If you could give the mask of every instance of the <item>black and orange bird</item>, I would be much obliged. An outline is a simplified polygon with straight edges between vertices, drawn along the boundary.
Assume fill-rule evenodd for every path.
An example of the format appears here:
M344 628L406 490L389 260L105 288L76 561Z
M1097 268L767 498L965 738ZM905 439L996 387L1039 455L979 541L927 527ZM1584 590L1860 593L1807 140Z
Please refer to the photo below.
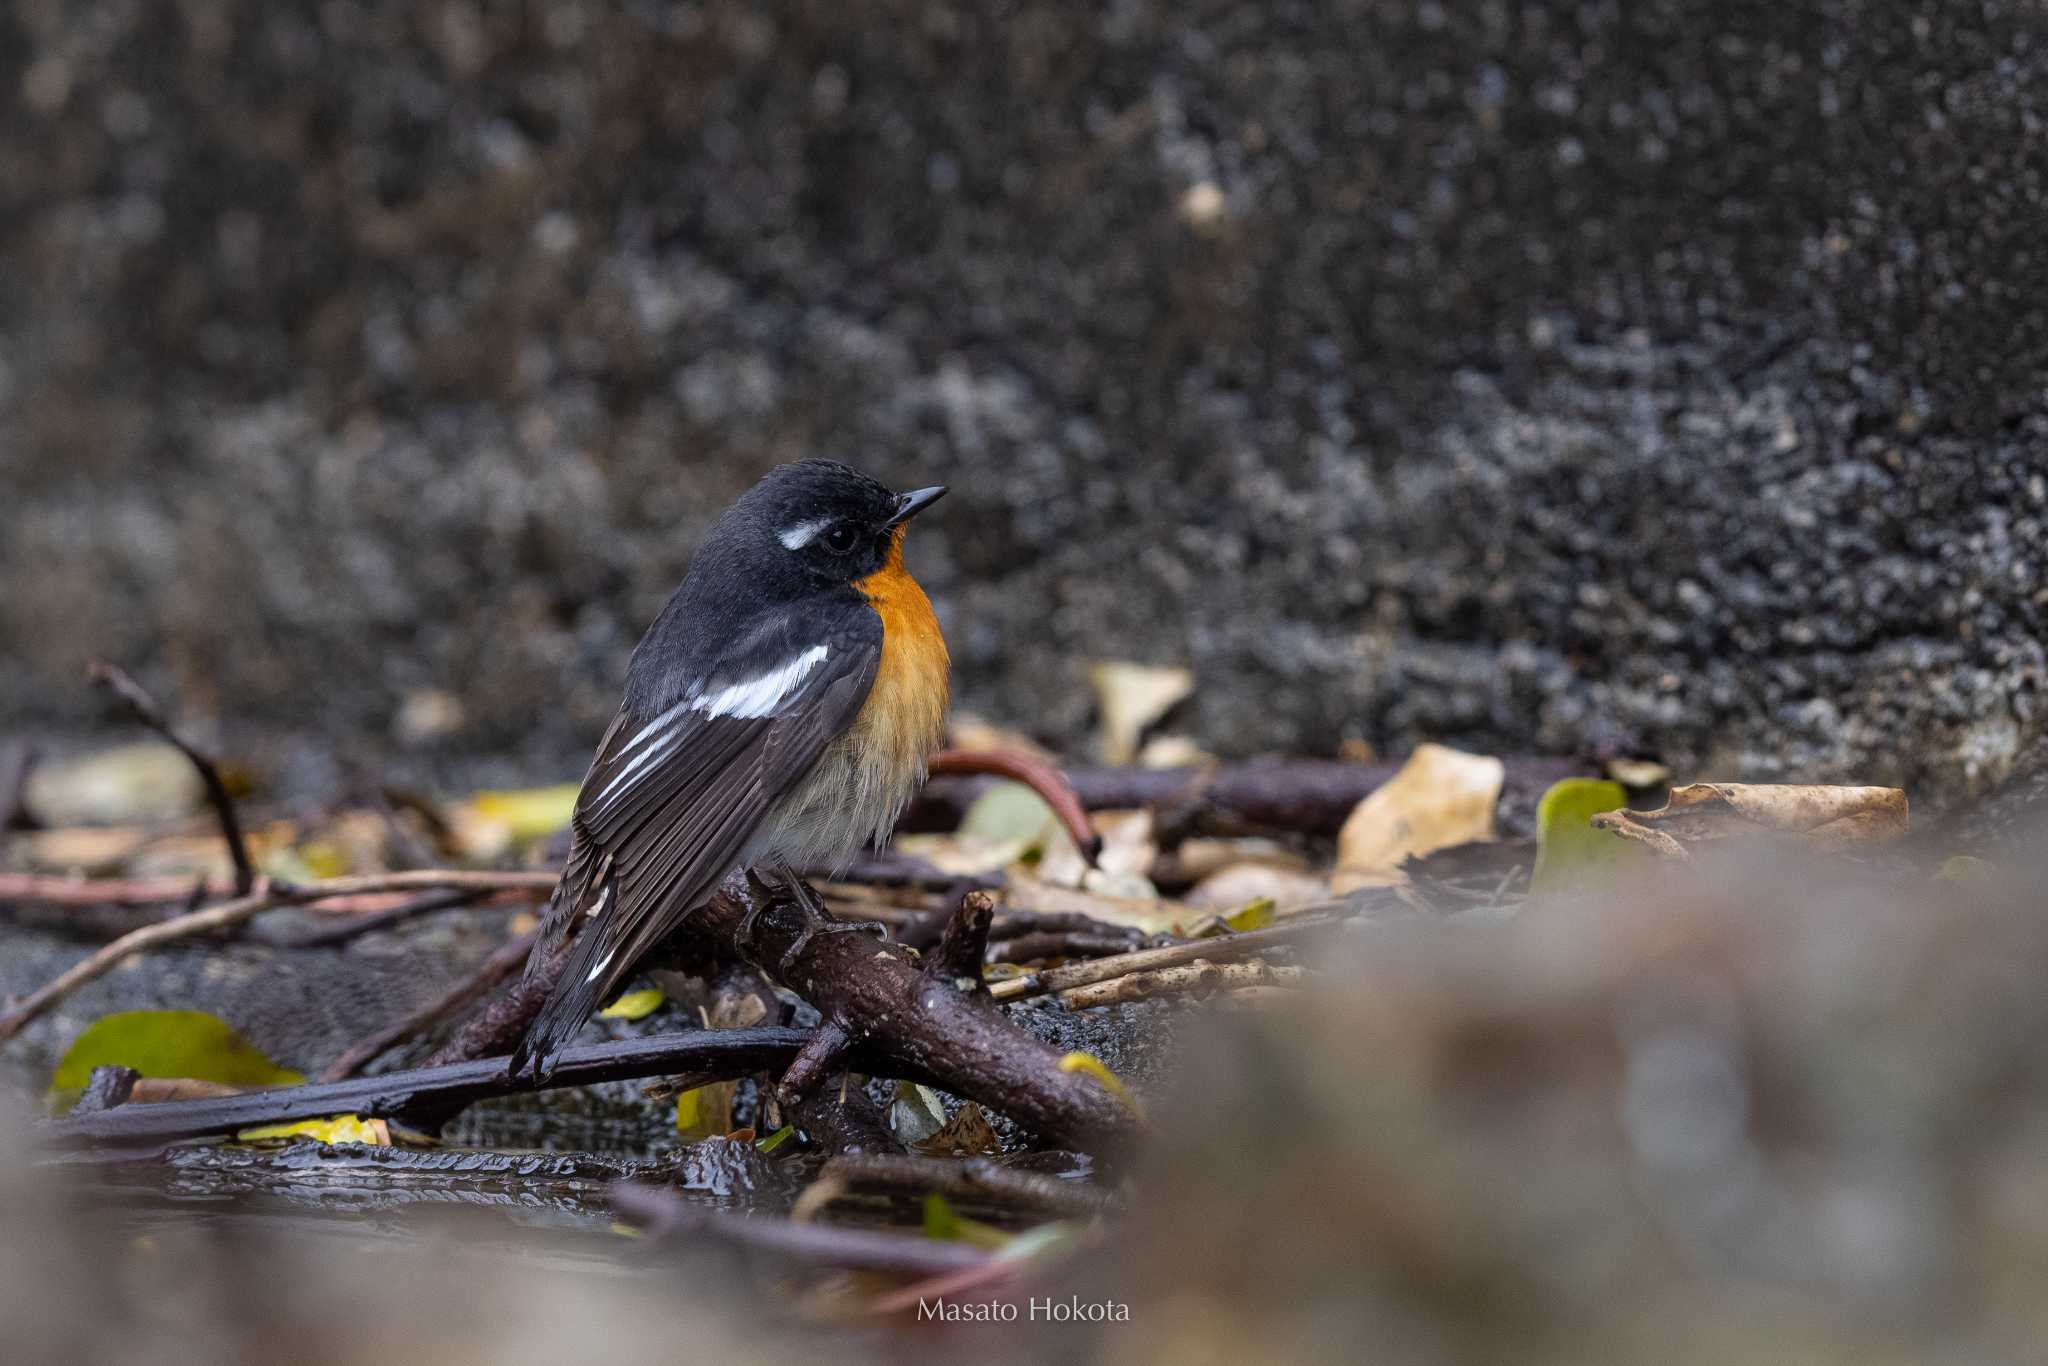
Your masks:
M574 811L570 853L526 967L529 980L565 951L564 970L510 1060L511 1074L545 1078L568 1039L646 954L737 868L758 868L796 888L795 870L831 865L888 836L941 738L949 687L949 655L927 596L903 565L906 523L945 493L943 485L900 494L842 463L808 459L772 469L720 517L695 554L683 581L632 654L622 704L583 780Z

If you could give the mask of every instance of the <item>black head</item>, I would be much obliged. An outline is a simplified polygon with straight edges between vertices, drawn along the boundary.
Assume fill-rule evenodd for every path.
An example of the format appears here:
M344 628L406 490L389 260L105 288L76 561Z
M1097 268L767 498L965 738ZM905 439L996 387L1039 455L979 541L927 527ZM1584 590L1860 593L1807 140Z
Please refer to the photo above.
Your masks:
M889 562L907 521L947 491L942 485L901 495L849 466L834 461L808 460L775 467L743 495L721 521L717 535L764 573L776 579L800 578L820 586L851 583L877 572Z

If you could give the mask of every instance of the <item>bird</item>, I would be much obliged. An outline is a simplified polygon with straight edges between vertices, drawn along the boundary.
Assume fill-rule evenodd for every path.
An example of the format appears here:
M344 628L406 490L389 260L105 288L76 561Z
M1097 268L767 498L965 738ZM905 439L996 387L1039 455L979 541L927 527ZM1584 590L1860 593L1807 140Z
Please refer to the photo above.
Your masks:
M510 1076L546 1080L567 1041L651 949L737 869L761 870L800 890L796 870L843 865L863 848L886 840L942 738L950 684L949 653L928 596L904 565L903 544L909 522L948 492L942 484L901 494L840 461L809 459L776 466L737 499L710 527L676 590L631 655L621 704L583 779L572 815L570 850L525 966L529 984L564 952L562 971L507 1063Z

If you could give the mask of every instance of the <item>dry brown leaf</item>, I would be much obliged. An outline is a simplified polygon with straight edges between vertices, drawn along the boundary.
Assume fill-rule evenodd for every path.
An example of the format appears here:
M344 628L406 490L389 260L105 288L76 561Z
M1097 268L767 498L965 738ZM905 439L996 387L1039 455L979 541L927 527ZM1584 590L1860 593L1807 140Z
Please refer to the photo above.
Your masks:
M1640 843L1669 859L1690 860L1687 845L1733 837L1762 834L1795 835L1822 849L1897 838L1907 832L1910 807L1905 793L1897 788L1865 786L1720 784L1704 783L1673 789L1667 806L1653 811L1616 810L1592 816L1592 826Z
M953 1157L998 1155L1002 1150L1001 1142L978 1104L969 1100L931 1136L911 1145L916 1152L928 1156Z
M1369 794L1350 814L1339 834L1337 867L1330 888L1339 895L1370 886L1396 885L1404 879L1399 867L1406 858L1454 845L1493 839L1494 811L1505 776L1504 764L1497 758L1469 754L1437 744L1421 745L1393 778Z
M1144 731L1165 716L1170 709L1193 692L1193 672L1182 668L1165 668L1118 661L1101 661L1089 666L1088 677L1097 699L1102 725L1098 744L1102 761L1111 764L1128 764L1135 758Z

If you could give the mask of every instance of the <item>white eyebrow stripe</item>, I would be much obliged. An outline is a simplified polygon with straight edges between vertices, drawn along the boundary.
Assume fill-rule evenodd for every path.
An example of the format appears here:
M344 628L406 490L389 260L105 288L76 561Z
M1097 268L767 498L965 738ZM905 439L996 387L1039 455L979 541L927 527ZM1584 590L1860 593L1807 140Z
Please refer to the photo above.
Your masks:
M800 550L820 533L833 524L835 519L827 517L796 524L782 530L777 537L785 547L791 550Z
M693 708L708 715L752 719L772 715L777 707L828 654L828 648L822 644L811 647L779 667L755 678L735 683L714 694L697 699Z

